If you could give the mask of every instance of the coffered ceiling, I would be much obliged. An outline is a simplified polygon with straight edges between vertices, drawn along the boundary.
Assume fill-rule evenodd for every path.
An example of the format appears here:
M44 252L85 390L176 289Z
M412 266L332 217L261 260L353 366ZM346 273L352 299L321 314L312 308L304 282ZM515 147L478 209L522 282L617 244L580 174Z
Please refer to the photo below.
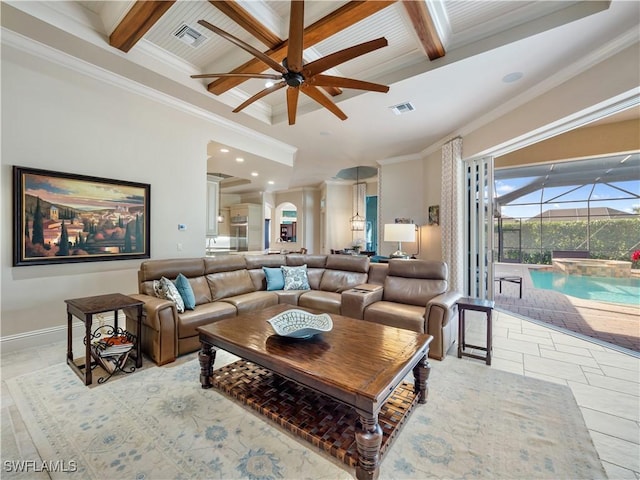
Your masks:
M594 63L638 41L639 1L496 1L440 0L346 2L342 0L306 2L304 14L305 63L360 43L384 36L389 45L341 64L324 73L389 85L389 93L334 88L327 93L348 117L344 122L312 100L300 96L297 123L288 126L285 89L264 96L239 113L231 113L236 106L265 88L263 79L192 79L191 75L240 71L276 73L245 51L197 22L203 19L280 62L286 53L290 5L287 1L115 1L4 1L2 5L2 30L18 33L147 87L179 99L247 132L247 145L257 136L272 139L292 151L293 162L283 162L274 155L263 155L238 141L228 145L223 138L211 138L208 171L228 174L249 180L235 191L274 190L313 185L334 177L340 169L357 165L375 166L379 160L418 153L521 95L544 84L552 88L554 75L564 79L580 70L588 58ZM395 115L390 106L412 104L403 114ZM244 163L234 161L238 157L246 157Z

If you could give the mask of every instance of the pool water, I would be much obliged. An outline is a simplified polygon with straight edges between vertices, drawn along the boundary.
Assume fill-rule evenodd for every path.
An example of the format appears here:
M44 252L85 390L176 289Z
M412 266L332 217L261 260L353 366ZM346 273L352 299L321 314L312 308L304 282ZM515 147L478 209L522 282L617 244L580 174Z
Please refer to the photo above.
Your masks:
M571 296L584 299L621 304L640 305L640 278L615 278L569 275L555 272L530 269L529 272L535 288L551 290Z

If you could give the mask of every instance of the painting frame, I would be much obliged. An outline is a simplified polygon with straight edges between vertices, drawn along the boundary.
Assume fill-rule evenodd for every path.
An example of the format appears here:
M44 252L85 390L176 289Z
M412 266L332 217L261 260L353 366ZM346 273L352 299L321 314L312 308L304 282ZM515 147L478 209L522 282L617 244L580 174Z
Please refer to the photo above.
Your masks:
M136 259L150 259L150 184L18 166L13 166L13 267L23 266Z
M428 225L439 225L440 220L439 217L439 205L432 205L428 207Z

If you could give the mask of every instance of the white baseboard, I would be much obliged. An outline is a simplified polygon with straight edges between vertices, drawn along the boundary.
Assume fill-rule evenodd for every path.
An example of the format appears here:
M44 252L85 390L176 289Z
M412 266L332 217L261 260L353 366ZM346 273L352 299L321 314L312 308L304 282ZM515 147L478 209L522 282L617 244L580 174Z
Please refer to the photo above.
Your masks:
M0 351L3 353L15 352L27 348L36 347L58 342L65 342L67 338L67 324L59 326L0 337ZM72 326L72 333L74 341L81 341L85 331L85 327L83 322L74 319ZM113 314L103 314L102 318L94 318L92 326L94 329L100 326L113 324Z

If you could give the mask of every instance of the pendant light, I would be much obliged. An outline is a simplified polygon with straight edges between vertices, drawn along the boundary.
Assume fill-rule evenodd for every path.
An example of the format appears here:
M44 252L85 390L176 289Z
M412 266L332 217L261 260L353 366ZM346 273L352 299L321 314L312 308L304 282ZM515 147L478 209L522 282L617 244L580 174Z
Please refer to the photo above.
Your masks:
M359 167L356 167L356 175L357 177L355 186L356 194L356 207L357 211L355 216L351 217L350 221L351 227L351 231L364 231L365 223L365 218L359 215L359 197L360 199L359 190Z

